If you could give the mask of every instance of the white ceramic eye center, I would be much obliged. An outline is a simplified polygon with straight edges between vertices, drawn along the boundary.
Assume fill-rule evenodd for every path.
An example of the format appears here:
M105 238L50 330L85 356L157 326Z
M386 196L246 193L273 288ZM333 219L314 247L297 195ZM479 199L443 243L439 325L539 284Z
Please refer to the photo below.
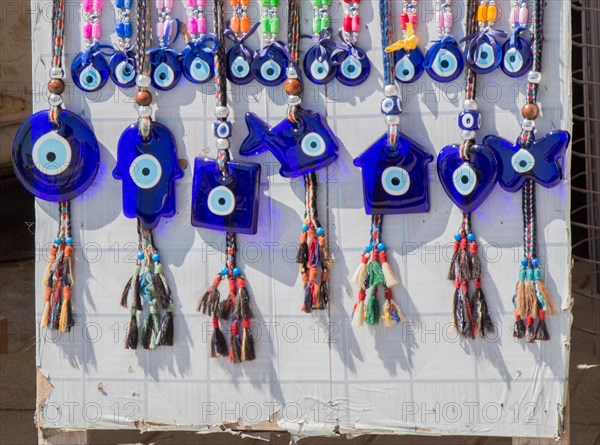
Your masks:
M235 208L236 201L234 195L230 189L224 186L219 186L210 191L208 198L208 209L214 214L220 216L225 216L231 214Z
M519 173L525 173L529 171L533 168L535 164L535 160L533 156L526 150L521 148L512 156L511 160L511 164L514 170Z
M454 171L453 176L453 181L455 188L461 195L466 196L472 193L477 183L476 175L474 171L468 163L464 163Z
M313 157L320 156L325 152L326 148L325 142L319 134L313 132L308 134L302 139L301 146L302 151L307 155Z
M66 170L70 164L72 153L70 145L67 140L53 130L38 139L35 143L33 148L32 155L35 167L43 173L50 176L54 176L58 175Z
M129 172L132 179L139 188L145 189L149 189L155 186L160 181L162 174L162 168L157 158L149 154L145 154L137 157L130 166Z
M392 196L401 196L408 192L410 185L410 177L407 171L400 167L388 167L383 171L381 179L382 185L385 191Z

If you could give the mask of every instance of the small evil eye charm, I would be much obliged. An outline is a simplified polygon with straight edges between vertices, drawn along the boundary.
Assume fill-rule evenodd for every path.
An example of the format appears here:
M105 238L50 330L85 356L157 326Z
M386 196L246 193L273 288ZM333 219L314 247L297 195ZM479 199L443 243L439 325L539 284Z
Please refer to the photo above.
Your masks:
M315 45L308 50L303 63L304 73L311 82L322 85L330 82L336 75L338 67L333 61L331 57L331 50L327 47L323 45Z
M251 68L252 61L254 57L251 51L242 44L238 44L230 49L227 54L227 78L235 84L242 85L246 84L252 81L254 77Z
M184 77L189 81L195 84L202 84L207 82L214 76L214 57L213 48L203 44L205 42L201 40L194 42L190 42L181 55L182 68Z
M48 111L44 110L29 117L19 128L14 140L12 150L13 168L20 183L33 195L47 201L58 202L72 199L84 192L91 185L99 166L99 147L94 133L82 118L66 109L61 112L59 125L55 126L51 123Z
M136 55L131 51L126 53L122 52L116 52L112 57L109 64L111 78L116 85L122 88L130 88L135 86L136 72L136 64L135 59Z
M131 125L122 133L117 145L117 163L112 173L114 178L122 181L123 213L127 218L139 218L143 227L149 229L153 228L158 224L160 217L168 218L174 216L176 211L175 198L175 181L183 177L183 172L180 167L178 161L174 136L166 127L153 121L149 137L145 140L139 133L137 124Z
M347 86L355 86L364 82L369 75L371 66L368 58L363 50L355 46L350 46L343 59L338 66L336 77L338 81Z
M500 45L493 37L486 33L483 39L474 38L467 46L465 53L466 64L477 74L486 74L491 72L498 67L502 59L502 49Z
M456 41L451 37L446 37L433 45L428 51L423 64L430 77L439 82L450 82L456 79L462 73L464 66L463 57Z
M403 49L401 49L395 52L395 76L398 81L402 83L410 83L419 79L422 74L424 69L423 65L424 59L423 55L419 48L415 48L409 52Z
M503 53L501 68L506 75L512 77L520 77L526 74L529 70L533 61L531 47L528 41L519 36L511 36L511 38L505 42L502 49Z
M151 78L152 84L157 90L166 91L170 90L178 84L182 73L181 64L174 50L166 49L161 48L151 53L151 64L152 68L151 73Z
M109 67L100 50L97 45L93 45L85 51L78 54L73 60L71 67L71 76L76 86L81 90L85 92L93 92L102 88L106 83L109 77Z
M471 212L478 208L492 191L497 179L497 160L491 148L485 145L473 145L469 148L468 159L461 158L459 145L448 145L441 150L437 159L437 172L443 188L449 198L464 212Z
M228 138L231 136L232 130L232 123L227 121L223 121L221 122L217 122L213 123L213 133L215 138Z
M228 161L227 166L228 175L224 177L215 159L195 158L192 190L192 201L191 224L196 227L200 227L237 233L255 234L257 230L259 199L260 165L255 163L235 161Z
M481 123L481 114L477 111L464 111L459 114L458 121L458 125L461 130L471 131L472 130L479 130Z
M256 53L251 65L251 69L254 76L260 84L267 86L275 86L281 84L286 78L286 71L288 58L283 48L283 44L277 43L277 45L273 44L269 45Z
M381 113L385 115L398 115L402 113L403 109L403 104L401 98L394 96L386 97L382 100L381 105Z

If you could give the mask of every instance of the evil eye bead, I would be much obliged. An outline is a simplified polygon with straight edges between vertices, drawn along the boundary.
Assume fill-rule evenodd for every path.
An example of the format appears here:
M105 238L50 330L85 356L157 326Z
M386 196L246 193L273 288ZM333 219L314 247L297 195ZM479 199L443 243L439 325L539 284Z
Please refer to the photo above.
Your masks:
M200 84L208 81L212 77L213 71L212 66L200 57L195 57L188 66L184 67L184 74L186 74L186 78L192 82Z
M455 44L440 48L434 59L426 69L429 75L435 80L442 82L450 82L456 79L462 72L464 65L461 52L456 44Z
M233 192L228 188L224 186L220 186L212 189L208 196L208 209L214 214L220 216L225 216L230 214L234 211L236 202Z
M350 51L339 66L337 71L336 78L343 84L349 86L355 86L360 84L366 80L370 72L370 63L364 52L355 48L363 58L360 59L356 58Z
M381 105L381 113L387 115L397 115L401 114L402 110L402 103L400 98L396 97L387 97L382 100Z
M242 85L251 82L254 77L250 65L252 59L248 59L239 46L234 46L229 51L227 55L227 71L228 79L235 84Z
M396 77L400 82L411 82L415 75L415 68L409 59L408 55L406 55L397 62L395 67Z
M175 82L175 75L174 71L167 63L163 62L158 65L152 74L152 82L155 87L160 90L169 90L174 86Z
M90 56L80 52L74 59L71 66L71 76L76 86L81 90L85 92L93 92L98 90L106 84L109 76L109 68L104 58L100 52ZM84 58L89 57L87 62Z
M313 46L307 53L303 61L304 72L310 81L316 84L328 84L336 75L338 67L331 62L329 52L327 49L325 56L321 55L321 46Z
M317 132L313 132L308 134L302 139L301 144L301 150L307 155L311 157L316 157L322 155L326 149L326 145L324 140Z
M510 39L506 41L503 47L503 56L501 66L502 71L507 75L511 77L522 77L530 68L533 62L531 47L529 43L524 39L520 37L517 37L515 44L511 46Z
M417 48L408 53L404 50L400 50L396 53L395 76L398 81L404 83L410 83L419 79L423 71L423 56L420 50Z
M137 157L130 165L129 172L131 178L140 189L151 189L160 181L162 174L162 168L160 163L157 158L149 154L144 154Z
M112 57L109 64L111 78L116 85L122 88L130 88L136 85L136 78L135 55L131 53L116 52Z
M213 132L215 137L219 139L220 138L228 138L231 136L232 124L229 122L215 122L213 125Z
M465 162L459 167L455 170L452 176L455 189L463 196L467 196L473 192L477 183L476 175L474 171L469 164Z
M81 71L78 77L79 84L84 91L93 92L100 88L102 81L101 75L98 71L93 65L89 65Z
M67 140L59 134L55 132L49 132L38 139L33 146L32 155L33 161L36 169L48 176L55 176L60 174L66 170L70 165L72 154L71 147Z
M497 68L501 61L502 53L500 45L495 40L492 44L485 42L480 44L474 53L474 63L469 65L472 70L479 74L485 74L490 72Z
M310 70L311 78L314 79L315 83L324 82L327 78L329 74L330 70L330 65L326 59L320 60L316 59L310 66Z
M266 86L275 86L280 84L286 79L286 74L287 56L284 51L277 47L271 45L266 50L263 56L259 56L258 54L252 62L251 67L253 73L258 82Z
M519 173L524 173L528 172L533 169L535 163L535 159L530 152L526 150L521 148L512 156L511 160L511 164L514 170Z
M481 114L476 111L464 111L459 114L458 123L459 127L463 130L470 131L479 129L481 124Z
M401 196L407 193L410 187L410 177L407 171L400 167L393 166L385 169L382 174L381 181L383 188L388 195L397 196Z

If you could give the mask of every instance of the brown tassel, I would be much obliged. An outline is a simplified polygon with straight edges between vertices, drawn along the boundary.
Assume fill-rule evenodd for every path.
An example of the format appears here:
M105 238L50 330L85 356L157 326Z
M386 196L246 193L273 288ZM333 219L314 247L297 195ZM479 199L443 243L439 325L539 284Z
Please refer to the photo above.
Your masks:
M130 277L125 286L122 293L121 298L120 305L123 307L127 307L127 298L129 294L131 288L133 277Z
M539 319L536 330L535 335L536 340L545 341L550 339L550 337L546 326L545 319L545 311L540 309L539 314Z
M138 329L136 312L135 308L131 308L131 315L126 336L125 343L125 349L137 349L138 341Z
M526 328L525 341L528 342L533 342L535 339L534 325L534 321L533 317L529 316L527 318Z
M236 309L234 312L234 317L239 320L246 319L250 319L254 317L251 307L250 302L250 297L248 291L246 287L246 280L240 276L237 280L237 287L238 289L236 297Z
M307 232L302 231L300 235L299 241L299 245L296 260L297 263L302 264L306 264L308 261L309 251L307 241Z
M241 355L242 357L242 347L238 336L239 332L239 323L236 321L232 323L231 328L230 346L229 355L229 359L231 363L240 363L242 360Z
M164 346L173 346L174 332L174 322L173 315L174 307L173 303L170 303L167 312L162 321L157 343Z
M169 306L170 302L170 290L167 285L165 280L161 273L155 273L154 278L154 287L156 292L156 296L160 303L162 308L165 309Z
M254 341L252 333L250 327L250 320L244 318L243 322L242 345L242 361L253 361L256 357L255 352Z
M545 312L549 315L553 316L557 314L557 310L555 305L554 305L552 297L546 287L542 280L538 280L536 283L538 290L541 294L546 304Z
M133 286L133 288L134 306L136 310L141 311L142 310L141 291L141 285L140 280L138 275L134 275Z
M212 358L222 357L228 355L228 349L226 340L224 336L219 327L218 317L213 318L213 333L210 342L210 353Z
M513 337L520 339L524 338L526 332L526 328L524 320L517 314L516 315L516 320L514 326L513 333Z

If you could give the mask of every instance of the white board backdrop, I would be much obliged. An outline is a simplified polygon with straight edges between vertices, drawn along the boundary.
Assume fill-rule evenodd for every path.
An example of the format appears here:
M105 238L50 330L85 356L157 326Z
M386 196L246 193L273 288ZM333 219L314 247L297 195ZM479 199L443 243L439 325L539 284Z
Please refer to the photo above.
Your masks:
M202 431L221 424L247 427L266 421L297 434L369 433L554 436L561 430L568 366L571 316L570 277L569 179L552 190L538 189L539 250L547 285L563 311L549 321L551 342L528 344L514 342L511 330L514 319L511 302L521 257L522 222L520 193L509 194L497 187L472 219L484 260L483 286L499 335L486 341L460 342L450 325L453 285L445 279L453 237L461 215L445 196L431 164L431 211L427 214L385 217L384 238L403 283L393 291L411 322L395 328L351 328L350 316L357 289L350 281L368 237L370 218L363 213L360 173L351 160L386 130L379 108L382 92L380 33L376 0L361 2L362 30L359 41L373 63L371 75L363 86L350 88L334 83L325 88L306 83L303 104L325 114L342 143L338 163L321 174L319 196L322 222L327 224L334 259L331 306L325 313L302 314L301 284L294 256L303 209L303 183L285 180L277 174L278 165L269 152L253 159L263 164L259 226L256 236L239 236L240 264L247 276L254 302L257 361L237 365L207 356L211 320L195 311L197 301L223 263L224 235L190 226L191 167L177 186L178 215L158 226L155 236L177 304L175 346L151 351L123 349L123 340L129 312L119 306L120 293L131 272L136 242L135 222L121 214L120 183L112 179L118 136L137 117L131 91L119 91L110 83L98 94L82 95L67 78L66 107L90 120L102 148L99 176L86 194L72 202L76 253L76 286L73 296L76 325L71 334L60 337L40 331L36 356L41 378L52 384L38 387L39 423L46 428L167 428ZM446 144L458 141L457 115L462 109L464 79L440 86L425 75L416 83L402 87L405 104L401 130L434 155ZM537 121L540 135L557 128L571 129L569 2L550 0L546 11L543 80L540 91L542 115ZM212 133L213 84L199 88L184 81L174 91L155 94L155 114L177 137L179 156L191 162L199 154L215 155ZM478 139L493 132L514 140L518 134L518 111L523 102L524 80L507 78L499 71L479 78L478 97L484 123ZM266 88L255 83L230 89L234 124L233 152L246 135L244 112L254 111L274 125L283 118L285 110L282 87ZM33 0L34 108L44 110L48 72L51 2ZM36 317L41 316L46 245L55 237L57 206L39 200L36 205L37 268ZM67 1L66 66L81 48L79 4ZM437 37L433 22L434 0L422 0L417 33L423 45ZM499 0L498 28L508 30L509 0ZM106 5L102 21L105 32L112 29L112 5ZM308 31L312 10L309 2L303 2L303 30ZM341 24L341 8L338 2L331 6L335 29ZM183 1L177 0L173 17L184 18ZM457 1L456 16L464 21L464 5ZM461 25L454 28L457 38L465 35ZM252 20L259 13L253 1ZM401 2L393 3L397 18ZM257 35L249 43L258 48Z

